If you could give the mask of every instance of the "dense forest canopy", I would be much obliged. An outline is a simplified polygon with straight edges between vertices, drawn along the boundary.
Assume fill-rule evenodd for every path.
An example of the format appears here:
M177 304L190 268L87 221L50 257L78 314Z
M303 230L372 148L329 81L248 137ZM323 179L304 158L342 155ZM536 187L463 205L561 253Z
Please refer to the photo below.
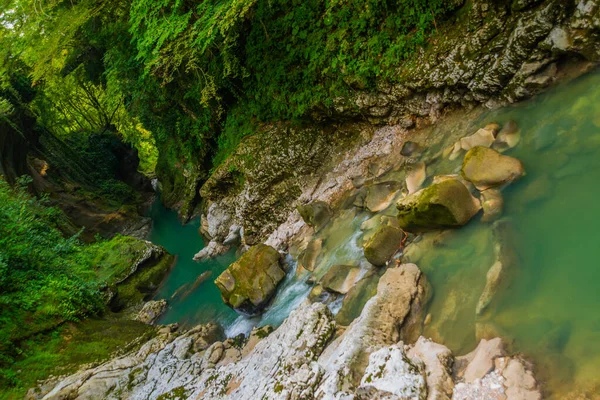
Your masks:
M357 88L373 87L379 77L394 80L394 66L426 41L426 34L435 28L435 19L453 7L450 1L397 0L379 1L348 0L270 1L247 0L205 1L155 0L111 1L94 0L72 1L3 0L0 39L2 43L2 90L19 90L11 81L25 78L35 90L35 98L28 106L35 112L41 124L62 136L77 131L95 132L113 129L140 149L145 169L150 171L156 162L155 141L162 157L171 162L194 162L209 166L222 160L243 135L252 131L251 122L303 117L313 112L326 113L334 98ZM5 115L10 106L3 95L2 109Z

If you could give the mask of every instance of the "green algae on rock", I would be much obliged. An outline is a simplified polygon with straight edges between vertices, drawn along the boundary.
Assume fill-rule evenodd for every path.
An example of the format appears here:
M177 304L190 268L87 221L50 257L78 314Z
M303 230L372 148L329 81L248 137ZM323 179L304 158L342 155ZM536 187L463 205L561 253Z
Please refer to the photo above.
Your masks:
M405 234L402 230L396 227L388 225L384 225L379 228L368 242L364 245L364 253L367 260L372 264L376 266L384 266L400 248Z
M401 200L397 203L399 224L402 229L412 232L416 232L443 228L463 226L482 208L478 200L474 198L464 184L455 178L446 178Z
M484 147L478 146L468 151L464 158L461 173L464 178L475 185L480 190L485 190L491 188L500 187L510 183L520 178L525 175L525 170L521 161L513 157L502 155L495 150Z
M256 315L264 308L275 293L277 286L286 274L280 265L280 254L273 247L261 244L250 248L242 257L231 265L216 279L215 283L221 292L224 302L232 308L249 315Z

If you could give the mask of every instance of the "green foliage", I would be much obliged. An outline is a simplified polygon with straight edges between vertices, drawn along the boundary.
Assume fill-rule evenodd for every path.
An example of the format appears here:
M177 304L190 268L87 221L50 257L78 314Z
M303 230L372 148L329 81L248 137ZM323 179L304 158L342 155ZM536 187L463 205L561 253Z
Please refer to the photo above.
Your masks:
M29 195L24 188L32 179L19 179L19 185L13 189L4 181L0 179L0 274L0 386L15 384L13 370L9 367L22 353L20 343L33 335L50 330L65 322L78 321L85 316L96 315L106 309L101 288L116 282L133 263L133 258L145 249L146 243L132 238L117 236L113 239L86 246L81 243L77 237L65 238L56 227L64 217L59 210L46 206L44 199L39 200Z

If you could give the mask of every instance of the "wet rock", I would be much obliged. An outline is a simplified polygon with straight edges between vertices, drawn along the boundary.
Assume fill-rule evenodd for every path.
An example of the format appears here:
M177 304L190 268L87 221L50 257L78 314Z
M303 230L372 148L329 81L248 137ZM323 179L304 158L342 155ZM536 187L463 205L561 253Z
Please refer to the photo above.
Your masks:
M388 181L368 186L364 204L367 209L372 212L378 212L383 210L390 206L399 192L402 186L400 182L392 181Z
M405 235L401 229L392 226L386 225L380 227L375 233L369 241L365 244L364 249L365 258L372 264L376 266L384 266L401 247L402 245L402 241Z
M321 252L323 243L322 239L312 239L308 244L305 250L301 254L298 259L297 271L296 272L297 276L301 276L309 272L313 272L318 262Z
M479 201L472 196L467 188L457 179L448 178L408 196L397 203L399 224L401 228L410 232L416 232L428 230L462 226L468 222L481 208Z
M252 315L259 313L266 305L275 293L277 286L286 274L280 266L280 254L272 247L261 244L252 247L235 262L228 267L214 282L219 289L225 303L235 309L247 314Z
M510 183L522 177L526 173L520 160L512 157L502 155L495 150L482 147L475 147L466 154L463 162L462 171L462 176L467 180L472 183L480 190L485 190L491 188L500 187Z
M328 204L324 202L320 201L316 201L306 205L301 205L296 208L305 222L310 226L314 227L315 231L318 231L326 225L329 221L331 217L331 211Z
M360 267L345 265L333 265L327 272L320 281L321 286L328 291L340 294L346 294L353 287L361 272L361 268Z
M416 343L408 350L407 354L410 359L423 361L424 369L427 386L427 400L449 400L452 396L454 385L452 377L452 368L454 361L452 353L448 348L423 337L419 337Z
M502 374L505 379L506 393L508 399L523 400L541 400L541 394L537 388L537 384L535 379L530 371L526 369L521 361L517 359L510 359L503 371Z
M471 383L478 379L482 379L486 375L495 369L495 359L505 355L504 344L500 338L496 338L491 340L482 340L474 351L464 356L458 357L456 358L457 368L457 376L462 377L466 383Z
M235 224L231 225L231 226L227 235L223 241L223 245L228 246L234 245L237 244L241 241L241 235L242 227L239 225Z
M419 162L411 166L406 178L406 182L408 194L412 194L421 188L427 177L426 170L426 164L423 162Z
M202 261L210 259L216 257L225 253L229 250L230 246L226 246L219 242L215 240L211 240L207 246L194 255L193 260L196 261Z
M514 235L510 221L505 219L495 222L492 228L495 245L494 246L494 251L497 258L486 274L486 284L477 304L475 312L479 315L490 305L497 293L504 289L509 285L518 269L518 257L516 253L514 242Z
M504 206L504 200L502 195L500 191L496 189L487 189L481 193L481 202L483 210L483 215L481 220L484 222L488 222L493 221L499 218L502 214Z
M422 364L417 364L407 356L402 346L394 345L389 347L383 348L372 353L369 358L369 362L356 393L356 399L416 399L425 398L427 391L424 376Z
M521 137L521 133L519 128L517 124L514 120L510 120L506 122L498 134L494 143L493 148L501 152L514 148L519 142Z
M499 128L498 124L490 124L479 130L473 134L462 138L458 141L450 148L445 151L445 155L451 160L458 158L463 151L468 151L477 146L490 147L495 141Z
M146 302L142 308L133 319L150 325L154 324L167 308L167 304L166 300L162 299L161 300L153 301Z
M344 298L340 309L336 316L336 322L340 325L347 326L359 316L366 302L376 294L377 290L377 285L379 281L379 276L374 273L370 273L358 281L348 292Z
M422 273L415 264L403 264L397 268L388 268L378 283L377 294L368 301L364 307L360 316L354 320L341 336L337 338L330 344L319 358L318 363L324 367L324 375L319 387L315 394L315 398L340 398L353 394L360 382L369 362L369 355L375 351L397 343L400 337L399 328L410 311L411 304L418 295L418 282Z

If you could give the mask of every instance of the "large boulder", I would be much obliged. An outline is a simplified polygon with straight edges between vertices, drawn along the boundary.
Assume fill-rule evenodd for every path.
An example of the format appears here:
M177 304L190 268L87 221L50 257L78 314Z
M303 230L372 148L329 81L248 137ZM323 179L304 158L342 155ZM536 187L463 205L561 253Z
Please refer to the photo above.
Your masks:
M367 260L372 264L376 266L384 266L387 262L398 251L402 245L402 241L404 237L404 233L401 229L388 225L384 225L379 228L371 238L364 246L364 253Z
M479 146L470 150L464 157L462 168L462 176L467 180L472 183L480 190L485 190L490 188L501 187L514 181L522 177L525 173L524 167L520 160L513 157L502 155L495 150Z
M215 281L225 303L235 309L246 314L255 315L263 309L275 293L277 286L286 274L280 265L280 254L273 247L261 244L250 248L240 259L229 266Z
M399 224L403 230L415 232L461 226L467 223L481 208L479 201L473 197L465 185L458 179L449 177L438 181L430 186L406 197L397 203Z

